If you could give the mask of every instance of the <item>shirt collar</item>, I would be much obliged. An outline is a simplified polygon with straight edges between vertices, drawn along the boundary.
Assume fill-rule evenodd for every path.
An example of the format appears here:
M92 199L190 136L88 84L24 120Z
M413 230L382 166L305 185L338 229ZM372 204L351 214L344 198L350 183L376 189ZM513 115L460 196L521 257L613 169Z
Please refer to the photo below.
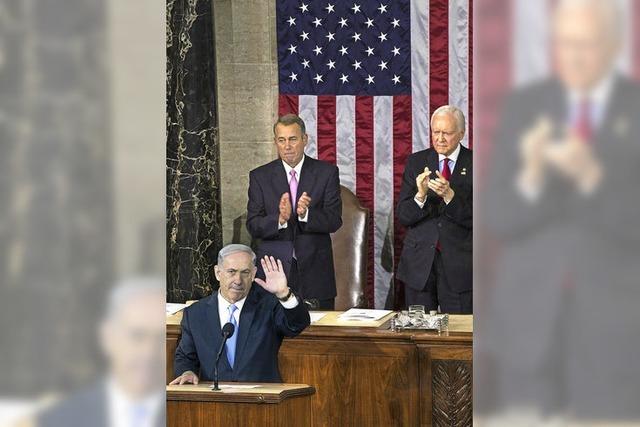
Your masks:
M148 415L148 420L152 420L157 417L161 406L164 402L164 390L152 393L139 399L132 399L117 383L115 378L111 377L106 382L107 395L110 407L110 416L113 421L122 416L126 417L134 406L141 406L145 408ZM116 426L121 423L115 422Z
M461 143L458 143L458 145L454 151L448 156L439 153L438 155L439 159L439 162L443 161L446 157L447 158L451 160L455 163L457 162L457 159L461 150Z
M296 176L298 179L300 178L301 170L303 164L306 156L304 154L300 162L294 167L293 168L285 162L283 160L282 163L284 166L286 174L288 181L290 178L290 173L291 169L296 171Z
M607 103L612 91L615 79L615 72L610 72L595 85L595 86L585 93L575 90L569 90L569 99L571 104L574 105L578 103L586 97L593 104L601 106Z
M218 292L218 303L219 311L220 313L224 313L228 312L228 307L232 304L226 300L221 294L219 290ZM237 308L238 313L240 313L245 302L247 297L245 296L244 298L234 303Z

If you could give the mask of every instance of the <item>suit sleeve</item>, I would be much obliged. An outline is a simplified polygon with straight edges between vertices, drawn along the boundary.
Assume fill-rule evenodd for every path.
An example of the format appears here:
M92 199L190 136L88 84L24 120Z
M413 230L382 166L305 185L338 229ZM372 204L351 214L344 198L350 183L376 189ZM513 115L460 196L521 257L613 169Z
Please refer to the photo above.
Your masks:
M433 205L434 200L440 200L435 194L429 191L427 198L423 207L418 206L414 199L417 192L417 188L415 182L419 169L411 156L405 166L397 210L397 215L399 220L402 225L407 227L412 226L430 216L430 212L434 212Z
M444 214L450 221L459 225L460 226L470 230L473 225L473 199L472 192L463 192L461 191L455 194L455 195L448 205L445 205Z
M279 302L275 304L274 311L274 318L276 327L278 331L282 336L293 337L297 335L310 325L310 316L306 304L299 300L299 304L295 307L291 309L285 309Z
M333 166L331 174L324 191L323 198L323 203L313 206L309 210L308 221L299 223L301 228L306 232L321 233L332 233L338 230L342 225L342 203L340 193L340 185L338 168Z
M179 345L176 350L174 361L174 372L176 377L187 371L191 371L197 374L200 368L200 363L198 359L197 354L190 327L189 320L189 310L185 309L183 312L183 317L181 323L181 327L182 331Z
M255 239L275 238L279 232L279 212L271 214L267 214L264 199L264 194L260 180L256 175L255 171L251 171L250 176L248 194L247 217L247 228L251 236Z

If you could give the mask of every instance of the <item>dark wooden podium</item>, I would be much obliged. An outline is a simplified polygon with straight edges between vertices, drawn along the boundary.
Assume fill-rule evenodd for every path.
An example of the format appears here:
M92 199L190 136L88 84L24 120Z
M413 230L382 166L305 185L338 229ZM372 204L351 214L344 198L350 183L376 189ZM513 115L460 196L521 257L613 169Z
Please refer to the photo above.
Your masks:
M286 427L293 426L311 426L311 397L315 392L314 387L302 384L279 384L263 383L254 388L232 388L221 391L211 391L211 383L202 383L197 385L167 386L166 393L167 427L244 426ZM234 383L221 383L221 385L234 385Z

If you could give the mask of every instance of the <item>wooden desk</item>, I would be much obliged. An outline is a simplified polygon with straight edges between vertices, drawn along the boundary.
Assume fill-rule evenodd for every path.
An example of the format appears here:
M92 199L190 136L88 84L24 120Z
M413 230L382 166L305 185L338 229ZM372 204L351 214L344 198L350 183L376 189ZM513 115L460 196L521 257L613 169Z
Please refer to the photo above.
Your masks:
M312 325L296 338L284 340L279 356L279 363L283 381L310 384L317 389L311 400L311 418L314 426L441 426L471 426L472 408L472 316L451 316L449 332L440 335L436 332L391 332L386 323L378 328L319 326ZM180 313L167 321L167 379L173 379L172 362L180 331Z
M210 388L211 383L202 383L197 385L167 386L167 427L244 426L263 426L267 427L310 426L311 396L314 392L314 388L304 384L260 384L258 388L229 390L213 392Z

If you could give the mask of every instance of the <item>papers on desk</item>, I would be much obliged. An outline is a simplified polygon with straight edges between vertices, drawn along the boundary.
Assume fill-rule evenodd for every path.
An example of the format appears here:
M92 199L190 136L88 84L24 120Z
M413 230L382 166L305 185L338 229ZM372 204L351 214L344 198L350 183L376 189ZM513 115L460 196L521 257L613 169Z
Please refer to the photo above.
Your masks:
M393 312L390 310L360 309L352 308L338 316L339 320L346 321L376 321L381 319L386 316Z
M311 322L312 323L313 323L320 320L321 319L326 316L327 313L325 312L317 312L311 311L310 313L309 311Z
M258 388L260 387L260 385L254 384L240 384L236 385L230 384L220 384L219 387L221 392L226 393L248 390ZM211 385L210 388L213 389L215 385Z
M187 306L187 304L171 303L166 303L166 315L169 316L176 314L178 312L183 309Z

